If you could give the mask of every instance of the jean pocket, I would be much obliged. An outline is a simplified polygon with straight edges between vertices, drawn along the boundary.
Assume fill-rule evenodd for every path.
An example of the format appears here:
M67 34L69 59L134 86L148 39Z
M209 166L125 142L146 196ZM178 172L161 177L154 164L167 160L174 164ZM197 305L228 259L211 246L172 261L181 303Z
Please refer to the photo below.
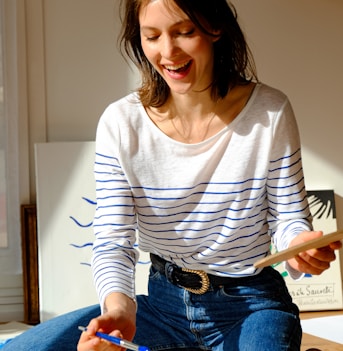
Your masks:
M267 298L272 299L280 297L288 294L283 278L276 272L272 268L263 270L259 275L242 278L237 278L237 284L233 285L231 284L226 286L224 285L221 290L222 294L228 297L233 298Z
M149 280L155 281L160 279L161 277L161 273L152 266L151 265L149 272Z

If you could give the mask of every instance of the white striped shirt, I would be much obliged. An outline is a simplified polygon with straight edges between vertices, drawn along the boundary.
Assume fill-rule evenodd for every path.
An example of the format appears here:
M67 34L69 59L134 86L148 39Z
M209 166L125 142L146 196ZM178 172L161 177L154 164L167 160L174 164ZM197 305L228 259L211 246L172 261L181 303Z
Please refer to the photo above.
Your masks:
M311 229L311 221L304 183L298 130L292 108L286 96L279 91L262 84L258 84L244 109L231 123L216 135L198 144L185 144L169 138L152 122L134 93L110 105L100 119L97 132L95 169L97 206L94 222L95 238L92 263L95 281L101 304L110 292L122 292L133 298L135 294L134 279L135 265L139 257L134 247L137 228L139 233L139 246L141 250L154 253L182 267L201 269L212 274L237 277L256 274L253 263L269 253L271 235L279 251L285 249L291 240L302 231Z

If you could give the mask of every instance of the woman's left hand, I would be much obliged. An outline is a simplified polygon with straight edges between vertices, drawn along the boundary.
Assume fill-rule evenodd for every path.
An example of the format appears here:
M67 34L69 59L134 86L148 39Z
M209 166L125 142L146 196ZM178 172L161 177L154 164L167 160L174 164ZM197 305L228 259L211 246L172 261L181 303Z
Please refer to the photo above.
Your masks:
M319 275L330 267L330 263L336 259L336 256L334 251L339 249L342 247L342 243L339 241L330 244L324 247L316 249L311 249L300 253L293 258L287 261L292 268L304 273L315 275ZM291 241L289 247L291 247L319 237L323 235L323 231L304 231Z

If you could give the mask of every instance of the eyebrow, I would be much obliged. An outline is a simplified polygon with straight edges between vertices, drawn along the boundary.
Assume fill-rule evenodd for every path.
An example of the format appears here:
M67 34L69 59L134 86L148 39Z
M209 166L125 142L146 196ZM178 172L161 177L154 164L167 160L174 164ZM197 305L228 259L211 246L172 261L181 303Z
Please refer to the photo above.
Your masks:
M181 20L175 23L170 27L172 28L177 27L184 24L193 24L193 22L189 19L184 19L186 20ZM157 29L156 27L148 26L141 26L140 29L143 30L153 30Z

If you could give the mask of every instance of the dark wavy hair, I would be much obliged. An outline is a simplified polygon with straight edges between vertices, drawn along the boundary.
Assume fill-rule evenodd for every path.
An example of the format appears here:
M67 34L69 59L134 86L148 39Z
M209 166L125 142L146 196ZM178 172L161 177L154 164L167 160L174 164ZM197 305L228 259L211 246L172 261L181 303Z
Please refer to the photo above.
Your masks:
M225 0L164 0L179 7L201 31L208 35L214 35L208 30L220 31L220 38L213 43L214 51L213 80L211 86L211 95L214 100L225 97L231 88L239 84L244 84L257 79L254 61L244 35L237 21L237 14L232 4ZM142 105L158 107L165 103L170 93L168 85L145 57L141 44L139 14L141 7L146 5L151 0L121 0L120 7L121 12L122 28L119 38L119 43L122 54L127 56L137 67L141 73L142 81L138 91Z

